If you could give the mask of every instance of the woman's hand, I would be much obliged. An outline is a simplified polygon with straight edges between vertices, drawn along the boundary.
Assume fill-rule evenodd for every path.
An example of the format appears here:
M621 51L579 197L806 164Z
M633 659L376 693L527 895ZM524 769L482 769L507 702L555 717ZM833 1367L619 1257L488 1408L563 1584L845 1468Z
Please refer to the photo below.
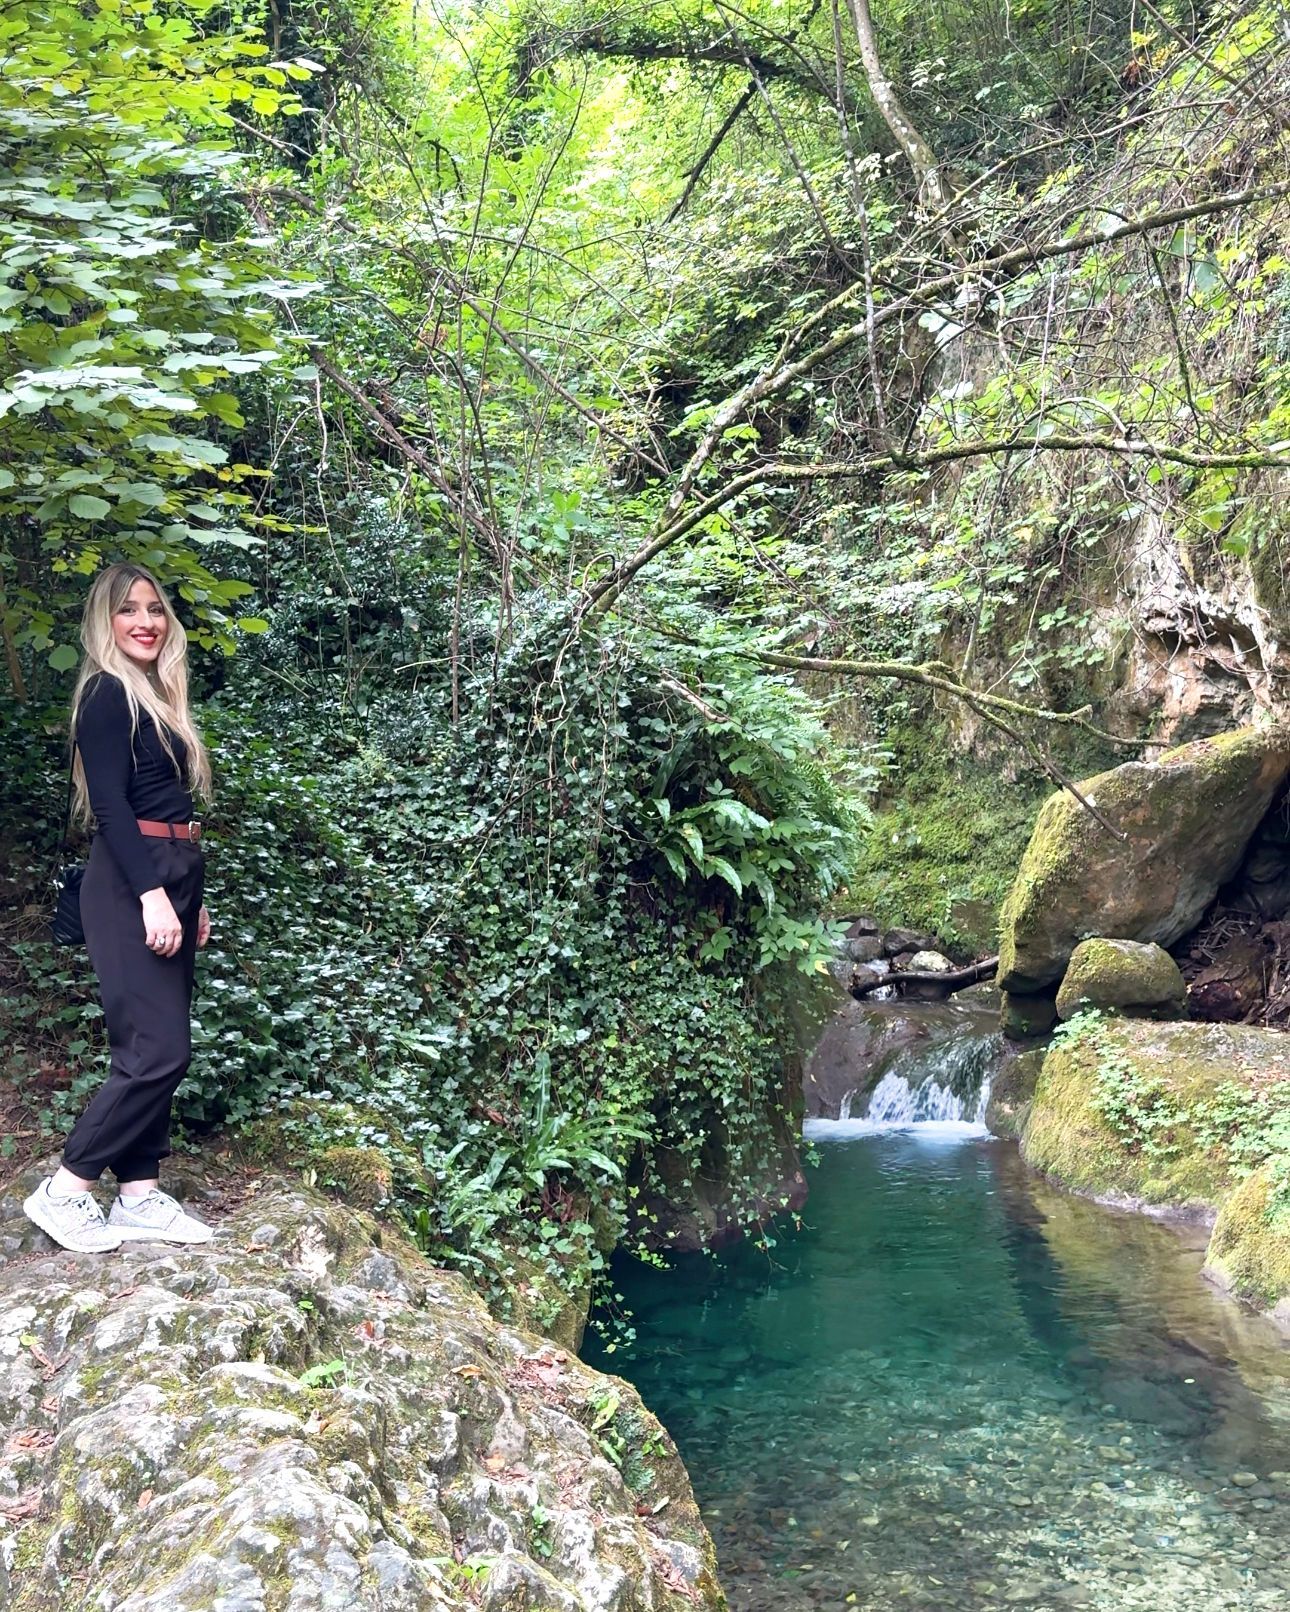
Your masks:
M204 948L209 940L211 926L209 914L207 908L203 905L200 910L197 922L197 948Z
M156 955L168 957L177 954L182 941L182 927L164 886L142 893L140 898L145 929L146 944Z

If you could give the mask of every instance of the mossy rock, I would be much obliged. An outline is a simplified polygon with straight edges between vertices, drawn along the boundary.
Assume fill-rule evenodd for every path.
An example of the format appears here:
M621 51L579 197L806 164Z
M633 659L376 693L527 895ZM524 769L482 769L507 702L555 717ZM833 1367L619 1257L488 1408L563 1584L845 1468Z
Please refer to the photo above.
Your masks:
M1212 1232L1206 1259L1205 1274L1219 1286L1264 1310L1271 1310L1277 1319L1290 1326L1290 1208L1276 1202L1277 1185L1272 1165L1265 1165L1242 1181L1224 1202Z
M1198 1123L1218 1089L1234 1084L1265 1092L1271 1082L1290 1081L1290 1039L1280 1032L1240 1026L1186 1022L1163 1023L1134 1019L1107 1019L1091 1033L1061 1041L1046 1053L1022 1137L1022 1153L1029 1164L1067 1186L1112 1201L1126 1201L1188 1212L1212 1212L1240 1176L1223 1143L1206 1139L1211 1131ZM1113 1081L1131 1080L1152 1114L1181 1116L1175 1122L1155 1124L1144 1138L1111 1122L1105 1102L1109 1070Z
M1088 1008L1117 1009L1163 1018L1180 1018L1186 1010L1186 984L1175 960L1159 945L1118 939L1098 938L1082 941L1074 950L1056 998L1056 1011L1063 1021Z
M217 1235L201 1248L129 1243L109 1259L56 1250L24 1217L20 1204L39 1178L32 1172L0 1190L0 1247L23 1253L0 1261L0 1351L9 1366L0 1414L11 1487L38 1502L11 1519L18 1534L4 1604L17 1612L88 1606L127 1606L142 1612L221 1607L390 1606L447 1612L467 1606L580 1608L584 1612L725 1612L712 1547L675 1446L630 1387L527 1332L497 1323L459 1278L436 1269L390 1227L301 1185L268 1174L232 1208L213 1216ZM606 1457L596 1409L613 1400L624 1452L621 1472ZM19 1345L29 1333L59 1368L52 1390L36 1352Z
M357 1208L372 1209L387 1202L392 1197L394 1172L389 1157L375 1147L334 1146L317 1153L315 1167L320 1185L339 1192L345 1201Z
M1048 1034L1059 1021L1054 992L1049 990L1033 993L1000 992L1000 1027L1004 1036L1013 1041L1025 1042Z
M359 1208L372 1208L401 1189L424 1195L433 1193L434 1182L416 1153L390 1136L386 1122L378 1112L340 1101L322 1107L301 1098L286 1102L245 1126L238 1134L239 1142L253 1160L274 1166L314 1171L319 1184L339 1192Z
M999 985L1008 992L1034 993L1060 979L1077 944L1093 936L1113 935L1166 946L1194 927L1221 885L1235 873L1248 842L1290 770L1290 726L1279 724L1263 728L1249 728L1182 746L1152 763L1131 762L1082 782L1079 790L1125 837L1117 840L1069 791L1054 795L1044 805L1000 917Z
M1041 1048L1017 1054L1003 1065L993 1077L985 1118L987 1128L993 1136L1008 1139L1018 1139L1024 1129L1045 1055Z

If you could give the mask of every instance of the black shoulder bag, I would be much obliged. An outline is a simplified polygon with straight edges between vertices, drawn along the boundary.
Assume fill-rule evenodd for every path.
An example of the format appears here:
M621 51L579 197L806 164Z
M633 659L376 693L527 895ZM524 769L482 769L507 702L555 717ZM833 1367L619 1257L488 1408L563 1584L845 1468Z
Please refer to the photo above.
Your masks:
M82 945L85 939L80 910L80 891L85 869L84 862L64 863L53 879L56 895L55 908L51 924L52 937L56 943L69 946ZM74 743L73 759L69 764L67 803L59 852L66 856L69 847L69 833L73 793Z

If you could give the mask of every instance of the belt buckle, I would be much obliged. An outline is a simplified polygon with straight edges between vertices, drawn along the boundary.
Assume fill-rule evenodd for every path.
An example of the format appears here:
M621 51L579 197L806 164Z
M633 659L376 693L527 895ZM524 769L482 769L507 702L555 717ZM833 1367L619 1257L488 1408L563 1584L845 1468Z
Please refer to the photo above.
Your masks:
M193 842L199 842L201 835L201 822L196 819L189 819L187 825L189 840Z

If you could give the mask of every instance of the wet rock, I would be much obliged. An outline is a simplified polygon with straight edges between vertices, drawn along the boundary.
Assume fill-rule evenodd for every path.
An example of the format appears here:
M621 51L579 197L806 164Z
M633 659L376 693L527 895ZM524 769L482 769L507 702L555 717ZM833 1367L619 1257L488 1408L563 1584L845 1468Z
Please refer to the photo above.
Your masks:
M936 937L927 933L903 928L894 928L885 932L882 938L884 955L894 958L902 953L914 953L925 950L934 950L938 947Z
M1039 1049L1017 1054L1001 1065L993 1080L985 1117L986 1128L995 1136L1014 1139L1019 1137L1024 1129L1044 1055Z
M857 963L868 963L876 960L884 955L881 939L876 935L862 935L846 941L846 953L849 959Z
M1073 951L1056 998L1057 1013L1064 1021L1085 1008L1118 1009L1160 1018L1178 1018L1185 1013L1188 992L1177 963L1160 945L1108 938L1094 938L1081 942Z
M948 1044L965 1045L969 1037L975 1044L992 1035L994 1018L986 1006L952 1001L907 1007L899 1001L852 1000L842 1004L826 1025L807 1063L803 1089L806 1116L838 1119L845 1102L854 1117L864 1113L870 1093L886 1073L895 1070L902 1073L937 1057Z
M1025 1042L1048 1034L1059 1023L1054 990L1038 993L1000 992L1000 1028L1005 1037L1015 1042Z
M21 1253L0 1266L0 1494L32 1495L30 1507L10 1507L13 1605L25 1611L82 1604L74 1584L92 1576L94 1606L132 1612L377 1606L431 1612L468 1605L584 1612L675 1612L723 1608L713 1552L672 1442L626 1384L602 1377L547 1341L496 1323L460 1280L432 1267L386 1225L271 1177L251 1203L222 1220L213 1243L193 1249L134 1243L107 1257L59 1252L21 1217L20 1203L35 1177L0 1198L0 1222ZM631 1490L591 1425L611 1392L621 1407L614 1425L643 1488ZM265 1224L278 1231L271 1248L256 1239Z
M850 971L847 983L851 991L864 995L876 990L887 979L887 975L877 969L865 966L858 966Z
M849 919L845 935L848 940L866 936L873 936L879 934L880 926L876 918L869 915L859 915Z
M1170 752L1153 763L1132 762L1081 783L1081 791L1127 837L1118 841L1067 792L1051 796L1042 808L1016 880L1001 912L999 983L1006 991L1034 992L1060 978L1076 944L1092 935L1108 934L1167 945L1194 927L1218 890L1237 871L1248 844L1290 770L1290 728L1274 725L1200 740Z

